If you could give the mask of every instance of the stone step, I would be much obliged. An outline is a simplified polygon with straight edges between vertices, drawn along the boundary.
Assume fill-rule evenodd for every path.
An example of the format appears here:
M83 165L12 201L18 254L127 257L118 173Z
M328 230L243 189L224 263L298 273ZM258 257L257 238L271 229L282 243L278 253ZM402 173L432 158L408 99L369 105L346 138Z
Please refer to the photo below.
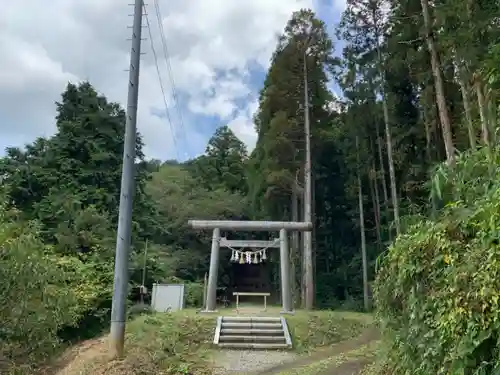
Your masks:
M222 330L223 329L227 328L242 329L282 329L282 327L281 323L268 323L246 322L225 322L223 321L221 325Z
M223 335L242 335L249 334L262 336L267 335L279 335L283 334L283 329L253 329L255 328L247 329L238 329L226 328L222 328L220 334Z
M281 323L281 318L279 317L255 317L249 316L251 317L237 316L227 316L222 318L222 322L245 322L272 323Z
M290 347L285 343L278 343L280 344L274 343L218 343L218 347L230 349L247 349L266 350L287 349Z
M286 321L283 317L223 317L221 316L217 318L217 323L214 338L214 344L221 348L246 349L264 349L271 350L291 348L292 344Z
M284 335L280 336L246 336L226 335L220 335L219 342L223 341L225 342L229 341L234 342L239 342L243 343L252 342L259 343L272 342L285 343L285 339Z

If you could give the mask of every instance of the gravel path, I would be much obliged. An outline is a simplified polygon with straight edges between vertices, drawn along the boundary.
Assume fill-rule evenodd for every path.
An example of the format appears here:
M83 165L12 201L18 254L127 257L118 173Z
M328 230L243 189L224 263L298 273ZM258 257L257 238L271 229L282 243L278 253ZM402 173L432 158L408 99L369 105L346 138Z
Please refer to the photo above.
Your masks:
M286 363L295 361L297 359L298 355L292 352L280 351L234 350L225 350L219 352L215 359L214 367L216 367L215 373L219 375L230 375L257 372L264 371Z
M332 345L329 349L320 351L309 356L301 357L294 352L286 351L232 350L224 350L217 353L213 360L216 375L256 374L263 375L274 375L294 369L297 369L333 356L348 352L375 340L378 336L378 331L369 328L362 336ZM372 360L361 358L357 360L353 359L339 365L335 365L320 371L320 375L354 375L359 373L363 367L367 365Z

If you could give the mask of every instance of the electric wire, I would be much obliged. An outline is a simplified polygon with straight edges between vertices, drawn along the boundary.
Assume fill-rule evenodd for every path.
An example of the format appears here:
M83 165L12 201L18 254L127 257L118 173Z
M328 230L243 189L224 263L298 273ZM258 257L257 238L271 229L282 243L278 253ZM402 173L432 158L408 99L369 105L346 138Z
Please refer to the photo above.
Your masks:
M162 97L165 109L165 114L171 131L173 142L174 147L176 152L177 158L180 159L179 150L176 137L175 130L173 125L168 107L167 99L159 66L158 61L158 57L154 46L154 42L152 32L148 15L145 4L143 2L144 13L149 36L150 44L154 60L160 87L162 93Z
M184 118L180 106L179 99L172 69L170 58L169 50L163 25L163 19L160 7L158 0L154 0L155 11L158 23L162 48L168 75L171 85L172 98L173 98L179 121L180 127L180 132L184 142L188 141L187 140L186 135L186 131L184 123Z

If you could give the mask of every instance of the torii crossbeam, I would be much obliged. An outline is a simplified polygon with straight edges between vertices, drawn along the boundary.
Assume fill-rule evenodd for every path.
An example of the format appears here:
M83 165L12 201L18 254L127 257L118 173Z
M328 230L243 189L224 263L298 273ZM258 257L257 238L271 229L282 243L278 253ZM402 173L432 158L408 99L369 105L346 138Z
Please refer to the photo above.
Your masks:
M291 290L289 276L289 270L290 266L288 242L288 235L287 231L312 231L312 223L308 222L255 221L231 221L209 220L189 220L188 224L192 229L206 230L211 229L213 232L209 272L206 305L206 312L212 312L216 311L216 296L219 260L219 251L221 246L224 247L230 246L237 247L278 247L276 241L231 241L220 237L220 230L247 231L269 231L267 232L279 231L280 264L282 303L283 309L282 313L292 313Z

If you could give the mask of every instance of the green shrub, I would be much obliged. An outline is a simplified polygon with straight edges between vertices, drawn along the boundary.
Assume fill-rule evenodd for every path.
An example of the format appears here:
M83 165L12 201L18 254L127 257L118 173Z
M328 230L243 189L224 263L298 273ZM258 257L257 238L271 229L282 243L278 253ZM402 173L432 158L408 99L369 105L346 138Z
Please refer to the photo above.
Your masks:
M500 369L500 193L499 177L486 173L482 178L476 175L473 181L477 195L471 200L474 191L472 185L466 188L454 187L453 195L462 199L448 204L436 221L424 220L414 225L391 246L380 267L374 287L374 294L385 345L385 366L389 373L420 375L443 374L458 374L477 375L496 374ZM464 171L458 162L456 176Z
M63 286L65 281L65 275L59 268L53 266L56 262L54 257L37 237L38 228L34 225L24 225L12 222L3 222L0 217L0 279L3 285L0 291L0 318L2 322L0 329L0 358L9 358L8 362L0 359L0 372L4 373L21 364L27 367L31 364L41 360L51 352L58 342L57 332L61 326L74 324L79 317L73 308L77 303L77 295ZM0 209L0 216L6 213Z
M203 283L185 283L185 307L203 307L203 293L204 287Z
M0 278L2 285L0 292L0 359L0 373L36 373L36 366L44 361L60 347L59 331L66 327L75 326L95 302L96 297L102 292L98 285L100 271L93 268L91 264L85 264L76 258L56 256L51 247L44 245L39 236L39 227L36 222L24 222L16 219L16 212L12 210L8 211L0 203Z

